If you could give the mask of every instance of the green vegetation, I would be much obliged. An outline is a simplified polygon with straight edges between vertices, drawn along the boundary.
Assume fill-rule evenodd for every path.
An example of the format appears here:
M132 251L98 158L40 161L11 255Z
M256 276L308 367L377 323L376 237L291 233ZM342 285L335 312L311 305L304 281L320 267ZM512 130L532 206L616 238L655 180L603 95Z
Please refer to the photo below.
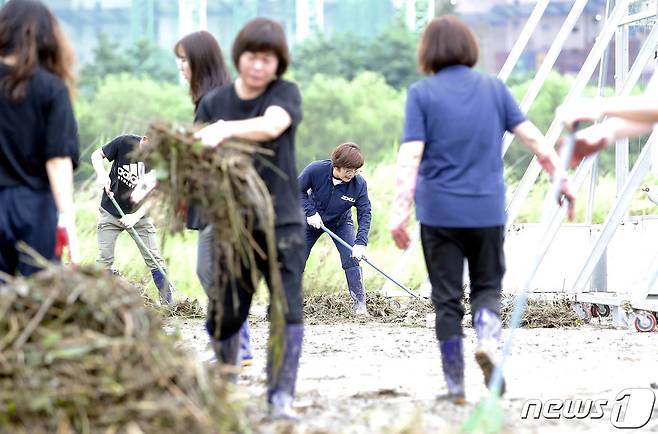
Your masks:
M348 141L356 142L364 149L367 161L365 171L373 204L373 223L370 236L369 257L384 269L394 272L400 254L391 241L386 228L393 185L393 163L401 134L406 87L419 77L415 71L414 56L417 33L409 31L399 23L394 23L384 30L379 40L368 40L344 33L328 38L317 36L296 47L293 52L295 63L289 77L299 84L303 96L304 118L297 135L297 161L300 169L313 160L327 158L337 144ZM191 121L193 109L185 85L176 84L174 60L160 62L157 68L148 66L157 53L142 45L144 55L136 56L137 51L118 52L106 41L99 45L95 62L83 69L82 90L75 104L83 149L81 166L76 175L79 185L93 176L89 160L90 152L118 133L142 133L151 120ZM188 232L184 235L166 236L163 252L178 290L189 297L203 299L204 295L196 277L196 232ZM345 289L345 280L333 242L324 235L311 253L304 279L306 292L330 292ZM544 133L552 121L555 109L567 93L574 78L555 73L550 76L530 111L529 116ZM97 254L96 227L99 198L96 194L80 194L76 199L84 262L93 262ZM600 159L600 178L595 197L594 222L601 223L614 199L614 151L603 152ZM125 233L117 245L116 268L132 279L152 287L150 276L133 241ZM510 195L526 168L531 156L523 146L513 143L505 159ZM531 192L521 211L518 222L537 222L547 182L544 178ZM417 245L401 278L412 287L418 287L426 275L420 249ZM511 92L520 102L533 77L515 74L510 81ZM642 192L638 192L631 208L631 214L648 214L654 210ZM371 290L382 286L385 279L365 266L366 287ZM577 221L584 221L587 186L578 193L579 200ZM632 165L644 141L633 139L630 148ZM586 94L594 95L595 89L586 88ZM657 180L649 177L647 183Z
M373 207L373 216L367 257L387 272L394 273L400 260L401 251L396 248L391 239L388 230L389 205L394 186L391 176L394 170L391 153L389 158L381 164L368 164L364 174L369 184L369 191ZM196 276L196 231L188 231L181 235L169 236L161 229L163 225L155 223L159 228L158 235L165 238L162 254L167 263L171 277L180 293L188 297L205 302L205 296ZM342 291L347 291L338 253L331 239L327 236L322 236L312 251L304 275L304 290L309 294ZM85 193L77 196L76 202L83 263L93 263L97 254L96 225L101 194ZM154 298L156 293L149 273L134 242L126 232L119 237L116 248L115 267L130 279L141 283L148 288ZM614 180L610 175L600 179L596 193L593 217L594 223L602 223L614 199L615 191ZM426 271L419 243L413 250L404 271L399 275L402 281L410 287L418 288L426 277ZM540 184L529 194L517 222L537 222L546 191L546 183ZM655 206L648 201L644 192L637 191L630 209L632 215L646 215L655 213ZM367 290L380 289L384 284L386 279L364 264L364 273ZM587 196L586 185L578 194L579 201L576 222L584 221ZM650 185L658 183L658 178L651 175L644 181ZM259 300L265 298L265 291L261 288L258 295Z
M122 51L119 43L111 41L104 33L98 33L97 42L94 52L94 61L84 65L80 72L80 90L85 94L89 95L97 90L99 82L109 75L124 73L137 76L147 76L157 81L175 83L178 77L178 72L175 66L175 58L173 53L157 46L147 40L141 40Z

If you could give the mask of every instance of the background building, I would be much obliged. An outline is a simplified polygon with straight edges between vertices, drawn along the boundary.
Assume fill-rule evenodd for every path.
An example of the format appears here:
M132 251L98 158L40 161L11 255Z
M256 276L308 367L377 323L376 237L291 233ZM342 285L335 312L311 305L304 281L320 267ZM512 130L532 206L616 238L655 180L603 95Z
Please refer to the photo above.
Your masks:
M45 0L62 21L65 32L72 40L81 63L90 61L99 31L107 34L111 39L125 45L144 37L169 51L179 37L195 29L205 28L216 35L223 47L228 47L240 27L249 19L256 16L267 16L282 22L291 42L299 43L318 30L327 35L348 32L366 38L376 38L386 26L398 18L416 30L420 29L429 16L453 10L467 21L477 34L482 50L480 65L488 71L497 71L502 64L536 2L531 0ZM556 64L556 69L562 72L574 72L579 69L604 21L606 0L590 0ZM573 4L573 0L555 0L550 3L518 66L519 70L533 70L542 59ZM646 32L640 27L631 33L631 56ZM656 2L644 0L636 3L645 8Z

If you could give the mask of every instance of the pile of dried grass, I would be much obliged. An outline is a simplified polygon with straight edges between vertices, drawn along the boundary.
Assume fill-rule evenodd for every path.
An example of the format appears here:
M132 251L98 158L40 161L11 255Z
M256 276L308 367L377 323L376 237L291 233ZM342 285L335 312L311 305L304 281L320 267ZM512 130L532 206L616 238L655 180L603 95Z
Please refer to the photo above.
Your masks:
M27 433L195 433L244 432L246 428L236 409L228 405L225 389L218 372L208 372L206 367L195 364L188 356L176 348L174 339L163 332L161 318L145 306L139 294L124 282L100 270L83 268L76 270L51 266L28 280L16 279L0 287L0 426L0 432Z
M348 293L345 291L340 293L318 294L305 295L304 300L304 311L306 324L320 324L342 322L349 320L354 320L360 322L375 321L389 323L402 323L406 325L424 325L426 315L433 312L433 307L426 300L411 299L399 306L392 298L384 296L377 292L369 292L366 297L366 301L369 317L355 316L352 311L353 301Z

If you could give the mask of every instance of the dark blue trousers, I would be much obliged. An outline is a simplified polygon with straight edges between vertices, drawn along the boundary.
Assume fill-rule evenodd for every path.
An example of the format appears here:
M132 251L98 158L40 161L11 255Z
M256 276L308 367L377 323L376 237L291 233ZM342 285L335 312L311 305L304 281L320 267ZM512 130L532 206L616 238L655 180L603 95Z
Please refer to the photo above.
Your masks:
M15 186L10 187L0 187L0 271L12 275L18 275L29 276L40 269L34 266L31 258L17 249L17 243L23 241L47 260L55 260L55 250L57 218L57 211L51 190L34 190L25 186Z
M355 232L353 220L346 220L345 222L338 224L325 223L326 227L349 244L354 246L355 238ZM352 258L350 250L332 238L333 241L340 255L341 265L344 270L359 266L359 263L356 259ZM319 238L325 232L321 229L316 229L308 225L306 227L306 253L305 260L307 260L312 248Z

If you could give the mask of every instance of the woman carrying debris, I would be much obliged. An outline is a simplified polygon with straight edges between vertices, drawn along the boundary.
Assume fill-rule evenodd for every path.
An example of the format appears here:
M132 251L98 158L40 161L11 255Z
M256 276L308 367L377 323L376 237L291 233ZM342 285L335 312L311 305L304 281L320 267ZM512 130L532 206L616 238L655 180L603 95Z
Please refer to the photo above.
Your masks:
M345 273L349 291L354 301L353 310L358 316L367 314L362 270L358 261L365 257L371 218L371 206L368 194L366 181L358 172L365 162L359 146L353 143L345 143L340 145L332 152L331 159L312 162L301 173L298 179L302 202L307 221L306 234L306 256L307 260L313 246L323 233L322 227L325 226L353 247L352 252L341 244L335 241ZM352 207L357 209L358 230L356 237L352 217Z
M443 16L432 20L424 31L417 53L419 69L429 76L413 85L408 89L403 136L397 164L397 189L390 226L397 247L406 248L411 244L407 229L412 203L415 199L417 217L421 225L421 242L432 288L432 299L436 313L436 331L448 393L444 397L463 404L465 397L462 331L463 305L463 264L466 257L469 267L471 312L478 341L476 359L482 370L487 384L496 361L501 328L500 312L501 284L505 268L503 245L506 218L502 152L502 137L506 130L514 133L538 158L542 166L551 174L558 157L552 148L540 146L544 139L541 133L523 114L506 86L499 80L471 69L478 60L478 46L470 29L456 16ZM572 198L565 185L563 192Z
M230 83L230 75L225 63L220 45L211 33L204 31L198 31L186 35L175 44L174 51L181 76L188 82L190 95L195 107L195 122L200 122L198 115L198 108L204 97L212 90ZM213 228L204 224L200 218L200 211L198 207L189 207L187 227L199 231L197 251L197 276L207 295L213 285L213 270L214 262L212 258ZM240 346L240 359L243 365L248 365L252 363L253 357L251 352L248 322L246 320L240 330L241 339Z
M239 75L235 82L214 90L203 98L197 112L197 121L211 123L196 134L205 145L215 147L232 138L258 142L274 151L274 155L255 160L255 167L271 194L275 216L275 231L278 262L287 304L283 365L275 377L268 368L268 401L272 418L295 418L292 407L303 336L302 275L304 264L304 230L295 163L295 132L302 119L301 96L296 84L281 79L289 64L289 54L284 31L278 23L269 19L257 18L244 25L233 43L232 58ZM213 312L209 312L208 321L209 329L212 335L216 327L220 327L221 348L219 356L226 363L236 365L240 326L246 319L255 289L249 271L245 269L234 286L237 290L238 300L233 299L234 291L226 290L222 324L215 324ZM255 228L252 235L262 251L267 251L265 232ZM269 264L267 260L257 260L259 270L270 286Z
M30 275L39 269L17 249L17 243L24 242L47 260L53 260L61 256L63 246L68 242L70 259L74 263L78 262L78 255L73 196L73 170L77 166L79 155L77 128L70 99L75 83L72 67L73 54L59 27L57 20L43 3L33 0L11 0L0 9L0 271L9 274Z

